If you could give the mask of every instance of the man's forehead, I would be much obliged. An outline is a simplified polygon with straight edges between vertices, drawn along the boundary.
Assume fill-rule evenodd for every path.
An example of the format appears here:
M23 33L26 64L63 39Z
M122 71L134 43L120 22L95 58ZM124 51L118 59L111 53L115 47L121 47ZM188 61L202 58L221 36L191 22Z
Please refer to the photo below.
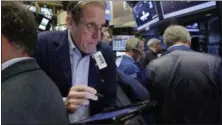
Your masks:
M90 20L93 21L97 21L94 23L97 23L99 19L99 23L100 23L102 24L100 25L105 24L105 10L102 8L98 6L89 5L85 7L84 6L82 18L84 18L90 21Z

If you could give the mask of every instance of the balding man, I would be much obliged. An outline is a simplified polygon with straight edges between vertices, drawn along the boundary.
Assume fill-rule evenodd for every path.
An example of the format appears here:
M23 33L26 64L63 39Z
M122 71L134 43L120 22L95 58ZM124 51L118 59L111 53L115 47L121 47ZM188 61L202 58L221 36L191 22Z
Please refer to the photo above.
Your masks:
M191 43L191 37L189 33L185 27L177 25L172 25L167 28L164 33L163 37L166 44L168 48L166 54L160 58L154 60L148 65L147 70L146 78L147 83L147 87L151 94L151 100L158 100L160 104L156 111L157 121L158 124L162 123L167 124L220 124L221 98L222 70L222 63L221 59L210 55L193 51L190 47Z
M161 53L162 50L161 45L161 41L159 39L153 38L149 40L147 44L148 48L148 50L144 55L141 61L141 68L144 69L152 60L157 58L159 53Z
M35 50L34 56L40 66L51 78L55 82L63 96L68 98L65 99L65 105L69 113L73 113L70 118L71 123L84 119L92 115L108 110L113 107L115 107L116 101L116 90L117 86L116 77L116 69L115 62L112 55L112 49L107 45L102 42L100 42L101 38L101 30L105 22L105 10L106 6L104 1L71 1L68 6L67 10L68 14L66 20L68 29L64 31L54 32L43 32L38 35L38 41ZM99 98L98 100L97 92L104 95L104 98Z

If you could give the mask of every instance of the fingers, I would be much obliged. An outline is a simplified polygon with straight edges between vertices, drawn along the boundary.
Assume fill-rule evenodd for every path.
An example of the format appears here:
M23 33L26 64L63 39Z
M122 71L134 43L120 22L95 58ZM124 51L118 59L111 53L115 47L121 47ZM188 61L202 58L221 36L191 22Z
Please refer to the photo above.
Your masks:
M94 100L94 101L98 100L98 96L95 95L97 92L94 88L86 86L87 85L83 85L79 86L75 86L71 88L69 93L65 102L65 104L69 112L73 112L76 111L76 110L84 105L89 105L89 99Z
M71 99L67 100L68 105L69 104L78 105L89 105L89 100L87 99Z
M89 100L87 99L69 99L67 100L66 100L65 104L69 112L71 112L71 113L75 111L79 108L83 106L84 105L89 105Z
M97 92L94 88L86 86L87 85L83 85L79 86L76 86L72 87L70 91L74 91L81 92L83 91L88 92L92 94L96 94Z
M88 92L82 92L70 91L69 96L68 94L68 99L90 99L96 101L98 100L98 96L95 95Z

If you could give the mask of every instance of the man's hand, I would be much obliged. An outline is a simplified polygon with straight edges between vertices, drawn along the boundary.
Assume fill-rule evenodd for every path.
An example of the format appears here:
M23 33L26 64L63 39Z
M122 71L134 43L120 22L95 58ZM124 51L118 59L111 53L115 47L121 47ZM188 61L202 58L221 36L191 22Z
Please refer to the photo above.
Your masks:
M95 94L98 92L95 89L87 86L75 86L71 88L69 92L68 96L65 102L65 105L70 113L72 113L76 111L76 110L82 106L87 105L89 105L89 99L94 100L98 100L98 98Z

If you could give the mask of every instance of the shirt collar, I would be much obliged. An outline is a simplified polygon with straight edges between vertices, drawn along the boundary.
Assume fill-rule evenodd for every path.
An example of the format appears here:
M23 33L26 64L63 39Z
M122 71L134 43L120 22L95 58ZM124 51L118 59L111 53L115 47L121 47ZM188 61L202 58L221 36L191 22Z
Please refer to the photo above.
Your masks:
M173 46L172 46L167 49L167 53L169 53L175 50L179 50L188 51L193 51L189 46L185 45L175 45Z
M134 58L126 53L124 55L129 58L134 62L135 62Z
M70 50L74 50L76 47L73 42L71 35L70 30L68 30L68 38L69 46Z
M31 57L20 57L18 58L14 58L7 61L3 63L2 64L1 66L2 70L1 68L2 71L8 67L18 62L23 60L32 59Z

